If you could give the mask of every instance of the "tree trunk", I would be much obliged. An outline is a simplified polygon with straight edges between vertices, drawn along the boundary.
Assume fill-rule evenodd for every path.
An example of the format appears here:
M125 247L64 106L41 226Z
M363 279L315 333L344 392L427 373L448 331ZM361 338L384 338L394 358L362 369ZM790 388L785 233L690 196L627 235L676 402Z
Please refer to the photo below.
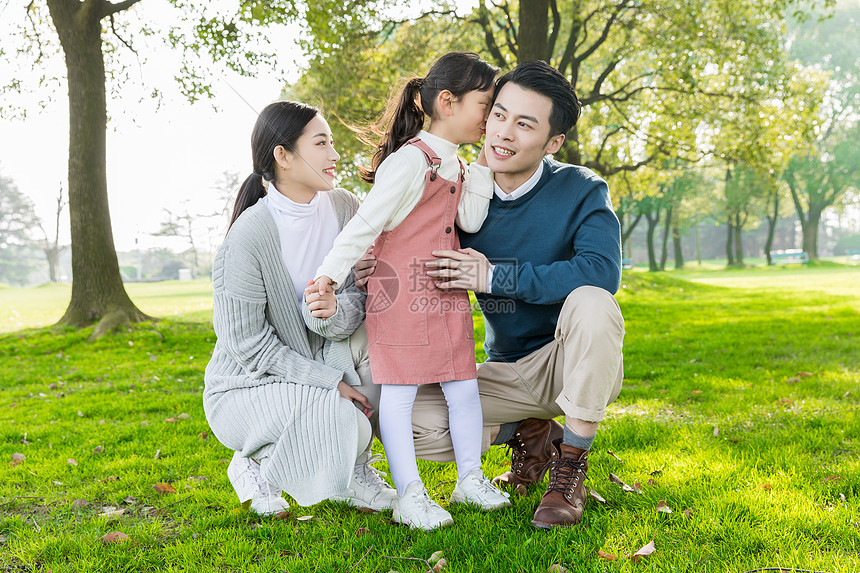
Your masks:
M675 217L672 222L672 235L674 250L675 269L679 270L683 269L685 263L684 260L682 247L681 234L678 217Z
M546 60L548 25L549 0L529 0L519 2L519 25L517 43L518 50L517 55L518 63L534 60Z
M657 262L654 244L654 236L657 225L659 221L659 211L653 215L650 212L645 214L648 225L647 232L647 248L649 264L649 271L654 272L660 270Z
M732 215L728 215L727 220L727 235L726 244L727 266L734 266L734 251L733 246L734 230L734 226L732 220Z
M773 245L776 225L778 220L779 208L779 195L778 191L775 191L773 197L773 208L772 215L765 215L768 222L768 229L767 236L764 248L764 253L766 257L768 266L773 264L771 253Z
M803 243L802 248L807 253L809 260L818 261L817 245L819 226L821 214L821 210L810 206L808 214L808 220L802 226Z
M112 235L106 181L106 110L105 73L101 34L102 2L71 0L48 0L49 11L59 36L67 67L69 96L70 137L69 154L69 201L73 283L70 303L59 324L83 326L110 316L108 321L116 325L125 321L149 320L129 299L122 282Z
M661 257L659 267L661 271L665 271L666 262L668 257L668 249L667 251L668 237L670 232L673 208L671 206L667 207L664 225L662 243Z
M735 218L734 230L735 236L735 265L741 267L744 265L743 260L742 237L741 236L743 226L740 220L740 215L736 213Z

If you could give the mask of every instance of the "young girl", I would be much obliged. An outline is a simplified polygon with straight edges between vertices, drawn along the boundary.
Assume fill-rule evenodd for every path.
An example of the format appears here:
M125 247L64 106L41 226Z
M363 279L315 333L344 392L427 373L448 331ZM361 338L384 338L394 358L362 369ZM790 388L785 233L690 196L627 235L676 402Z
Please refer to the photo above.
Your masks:
M322 323L313 318L301 302L306 285L339 232L356 211L359 202L350 192L334 188L334 169L339 156L333 148L329 126L317 109L300 103L283 101L270 104L260 113L251 136L254 173L245 180L237 197L229 230L213 265L215 350L205 372L204 409L212 431L222 444L236 451L226 473L240 500L262 515L289 509L280 492L285 491L303 506L329 498L379 510L391 507L398 496L370 464L371 425L367 418L370 405L363 388L373 388L363 352L351 348L350 337L363 321L365 295L354 286L351 272L336 296L338 315Z
M468 172L456 153L459 143L477 143L483 134L497 69L471 53L450 53L439 58L425 78L413 78L405 85L396 103L389 104L390 124L364 177L374 185L357 214L343 230L316 273L315 284L306 292L322 295L346 278L350 269L372 243L378 264L368 283L367 328L370 344L370 363L374 383L382 384L379 411L381 437L399 498L394 511L394 521L426 530L452 523L451 515L430 498L419 477L412 435L412 407L419 384L440 383L448 404L450 430L459 477L451 501L474 503L487 510L509 506L508 496L491 485L480 469L482 418L477 385L471 307L466 292L446 292L436 288L424 269L434 250L460 248L455 224L467 232L478 232L485 218L493 191L492 173L485 167L472 165ZM430 120L426 131L422 131L426 114Z

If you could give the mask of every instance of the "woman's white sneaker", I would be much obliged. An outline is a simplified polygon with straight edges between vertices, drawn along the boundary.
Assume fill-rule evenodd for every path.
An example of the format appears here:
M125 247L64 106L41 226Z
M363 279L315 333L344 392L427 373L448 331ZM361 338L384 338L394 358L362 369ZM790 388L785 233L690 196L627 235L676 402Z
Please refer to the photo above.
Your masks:
M384 473L372 466L371 464L381 460L383 456L373 455L369 451L360 455L356 462L348 488L345 492L330 499L338 501L344 501L355 507L362 507L372 509L376 511L393 508L396 504L398 492L383 480Z
M289 510L289 504L282 496L282 490L268 483L262 476L260 465L251 459L243 457L237 450L234 455L227 469L228 477L242 504L250 500L250 509L260 515L268 515Z
M458 482L451 496L451 502L475 504L485 511L498 509L511 506L508 493L500 491L485 477L479 468L470 472Z
M408 486L403 496L398 499L393 514L393 522L404 524L417 529L429 530L454 523L453 519L449 513L430 498L423 485L419 482L414 482Z

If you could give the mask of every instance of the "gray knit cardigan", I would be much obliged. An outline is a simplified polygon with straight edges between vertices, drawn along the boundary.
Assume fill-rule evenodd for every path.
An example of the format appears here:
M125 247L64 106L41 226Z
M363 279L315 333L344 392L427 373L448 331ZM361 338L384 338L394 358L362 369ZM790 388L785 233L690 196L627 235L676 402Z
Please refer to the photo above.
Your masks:
M301 505L311 505L346 490L355 459L357 432L355 407L335 389L341 380L353 386L360 383L353 364L348 337L364 320L365 295L355 287L353 275L337 290L338 306L335 315L325 321L311 317L306 304L300 305L282 257L280 239L275 222L262 199L235 220L213 264L215 350L205 371L204 410L213 433L223 445L248 457L260 458L264 478L287 492ZM355 214L359 201L343 188L331 191L340 229Z

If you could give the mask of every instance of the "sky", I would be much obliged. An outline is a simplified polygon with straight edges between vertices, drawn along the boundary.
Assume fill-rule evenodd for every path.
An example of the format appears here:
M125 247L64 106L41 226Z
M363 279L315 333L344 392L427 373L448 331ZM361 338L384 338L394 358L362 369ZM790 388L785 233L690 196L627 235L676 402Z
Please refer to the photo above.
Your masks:
M220 210L224 204L215 188L225 171L237 172L243 178L251 172L250 134L259 109L277 99L286 82L297 80L306 61L294 42L300 32L296 27L275 30L269 34L280 64L290 71L286 77L264 72L256 80L215 68L210 75L215 100L190 103L180 94L173 76L182 66L175 51L132 38L131 44L148 60L140 66L131 52L124 54L129 78L121 84L116 97L108 96L107 183L115 247L119 251L132 251L137 245L143 250L154 247L187 248L182 241L152 236L166 217L164 207L176 212L206 213ZM64 82L26 94L5 95L27 113L26 119L0 117L0 173L12 179L19 190L29 197L49 233L54 231L57 193L61 184L67 193L69 129L67 90ZM64 77L65 68L61 53L55 55L42 66L33 67L33 58L19 56L0 63L0 86L7 84L10 78L17 78L34 87L42 74ZM0 0L0 45L7 53L16 48L13 31L24 18L23 3ZM165 0L144 0L146 19L158 23L170 22L171 12ZM68 207L60 220L60 243L69 244ZM160 106L149 96L155 87L164 93ZM203 249L209 248L201 237ZM39 102L48 99L43 108Z

